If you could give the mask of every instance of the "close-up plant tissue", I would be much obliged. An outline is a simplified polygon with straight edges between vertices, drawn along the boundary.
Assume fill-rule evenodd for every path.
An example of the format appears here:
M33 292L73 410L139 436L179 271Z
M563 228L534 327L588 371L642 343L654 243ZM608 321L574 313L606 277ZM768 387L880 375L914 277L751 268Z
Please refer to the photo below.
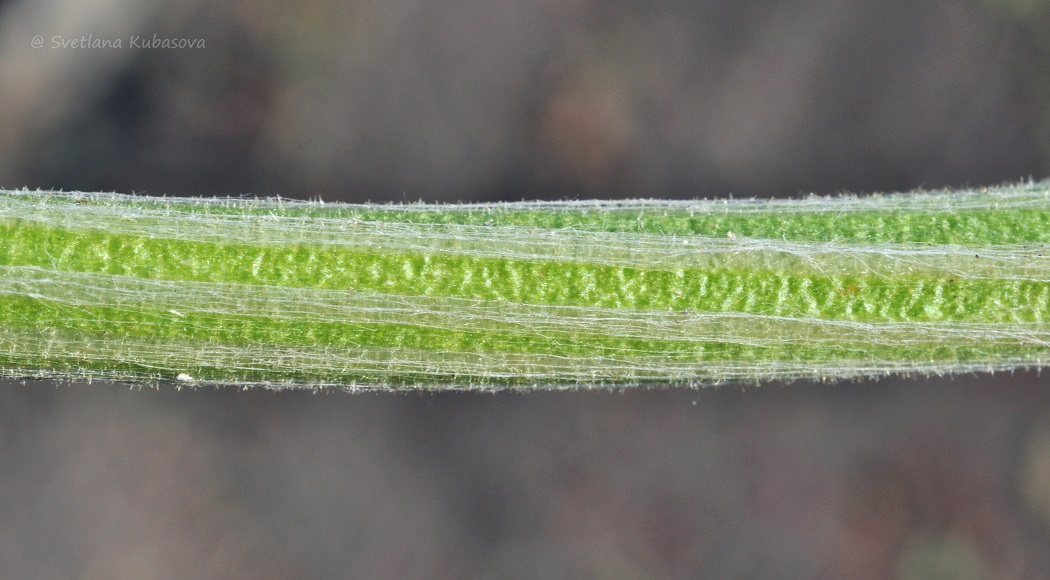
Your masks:
M423 4L411 2L203 2L199 0L0 0L0 481L0 578L564 577L657 578L1044 578L1050 570L1050 392L1041 373L1050 358L1050 2L1007 0L908 2L649 3L565 1Z

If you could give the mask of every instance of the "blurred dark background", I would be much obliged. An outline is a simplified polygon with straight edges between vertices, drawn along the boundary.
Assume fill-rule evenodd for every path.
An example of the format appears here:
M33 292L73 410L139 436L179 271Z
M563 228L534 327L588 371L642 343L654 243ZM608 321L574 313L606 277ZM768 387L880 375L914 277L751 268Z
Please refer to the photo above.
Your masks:
M993 184L1050 174L1050 9L1047 0L797 1L387 0L383 1L0 0L0 186L176 195L255 195L354 201L441 201L647 197L786 196ZM126 385L0 381L0 578L239 578L438 577L1047 578L1050 563L1050 393L1044 376L1030 373L688 390L519 394L362 394L212 390L129 390ZM205 48L133 49L131 36L205 40ZM122 48L55 48L55 39L122 40Z

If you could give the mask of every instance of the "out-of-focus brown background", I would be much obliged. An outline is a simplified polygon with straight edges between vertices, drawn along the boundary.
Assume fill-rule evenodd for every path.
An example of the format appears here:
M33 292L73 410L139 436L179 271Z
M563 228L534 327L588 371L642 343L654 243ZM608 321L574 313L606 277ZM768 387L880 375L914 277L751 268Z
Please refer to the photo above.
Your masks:
M994 184L1050 174L1050 4L1046 0L816 1L371 0L367 1L0 0L0 185L178 195L265 195L347 201L769 196ZM342 393L130 390L125 385L0 382L0 578L661 577L844 578L1044 578L1050 575L1050 392L1046 376L1026 374L687 390L519 394L347 395ZM132 49L131 36L205 40L205 49ZM67 42L116 40L122 48L72 48Z

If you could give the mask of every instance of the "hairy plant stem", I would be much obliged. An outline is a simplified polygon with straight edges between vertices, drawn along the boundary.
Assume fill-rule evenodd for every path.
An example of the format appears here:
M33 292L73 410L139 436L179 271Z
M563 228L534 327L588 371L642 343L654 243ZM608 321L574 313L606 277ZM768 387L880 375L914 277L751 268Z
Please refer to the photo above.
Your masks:
M976 190L790 200L573 202L445 205L356 205L278 200L156 198L96 193L0 191L0 376L295 387L398 388L465 388L619 386L873 376L889 373L949 373L1043 366L1050 355L1050 181Z

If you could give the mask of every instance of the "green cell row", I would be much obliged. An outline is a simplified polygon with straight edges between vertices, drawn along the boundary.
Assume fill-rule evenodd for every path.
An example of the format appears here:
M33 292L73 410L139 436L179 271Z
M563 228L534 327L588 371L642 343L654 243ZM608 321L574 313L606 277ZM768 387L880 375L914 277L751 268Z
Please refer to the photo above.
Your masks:
M962 277L954 274L889 276L862 272L832 275L766 268L656 270L560 260L494 258L452 253L397 253L376 249L315 246L262 247L113 235L97 231L79 232L10 221L0 224L0 266L35 266L60 271L84 272L162 280L244 284L505 301L518 303L579 306L635 310L684 310L825 318L832 320L922 322L940 321L1009 322L1039 322L1046 320L1050 303L1050 281Z

